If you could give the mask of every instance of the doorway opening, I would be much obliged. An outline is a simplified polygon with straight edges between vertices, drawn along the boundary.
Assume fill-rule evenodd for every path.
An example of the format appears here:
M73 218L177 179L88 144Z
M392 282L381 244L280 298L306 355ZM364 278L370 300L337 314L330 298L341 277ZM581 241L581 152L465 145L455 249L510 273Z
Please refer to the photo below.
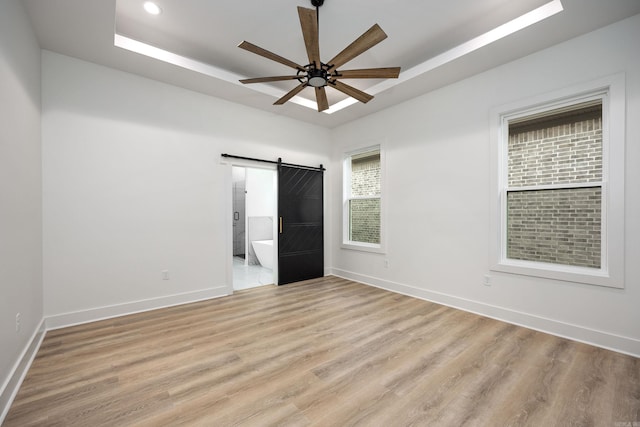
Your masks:
M271 169L264 169L236 166L232 166L233 252L232 281L234 290L241 290L276 283L275 271L276 249L274 242L277 237L276 232L276 171Z

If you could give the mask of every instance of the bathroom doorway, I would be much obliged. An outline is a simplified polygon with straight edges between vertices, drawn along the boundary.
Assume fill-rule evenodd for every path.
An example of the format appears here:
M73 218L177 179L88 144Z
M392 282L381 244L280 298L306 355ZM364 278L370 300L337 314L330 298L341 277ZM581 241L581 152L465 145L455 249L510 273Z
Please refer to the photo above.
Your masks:
M233 290L241 290L276 283L274 269L276 254L274 242L275 235L276 199L276 171L271 169L264 169L236 166L232 166L232 192L233 226L232 236L233 242L233 264L232 268Z

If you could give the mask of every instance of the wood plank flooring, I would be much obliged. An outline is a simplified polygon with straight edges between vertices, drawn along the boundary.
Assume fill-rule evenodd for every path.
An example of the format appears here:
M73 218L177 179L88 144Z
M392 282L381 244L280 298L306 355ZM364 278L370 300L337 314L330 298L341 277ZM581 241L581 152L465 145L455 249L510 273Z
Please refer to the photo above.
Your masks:
M163 426L186 425L217 426L464 426L640 426L640 359L597 348L338 278L330 277L278 287L270 286L239 292L229 297L152 311L48 332L5 421L5 426Z

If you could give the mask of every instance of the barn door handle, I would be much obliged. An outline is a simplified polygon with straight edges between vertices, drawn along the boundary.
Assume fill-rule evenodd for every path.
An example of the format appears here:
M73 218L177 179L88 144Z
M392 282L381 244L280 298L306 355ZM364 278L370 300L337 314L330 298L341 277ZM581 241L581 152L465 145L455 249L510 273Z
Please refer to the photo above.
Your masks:
M282 234L283 232L283 218L281 217L279 217L279 233Z

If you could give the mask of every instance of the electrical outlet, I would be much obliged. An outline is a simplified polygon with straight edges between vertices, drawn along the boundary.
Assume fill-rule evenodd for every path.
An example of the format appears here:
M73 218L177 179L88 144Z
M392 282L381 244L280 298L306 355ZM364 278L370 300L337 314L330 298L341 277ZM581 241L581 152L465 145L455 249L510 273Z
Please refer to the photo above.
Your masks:
M483 285L486 286L491 286L491 276L489 275L484 275L483 281Z
M162 270L161 273L162 280L169 280L170 278L169 270Z
M15 324L16 332L19 332L21 328L21 314L19 313L17 313L15 319Z

